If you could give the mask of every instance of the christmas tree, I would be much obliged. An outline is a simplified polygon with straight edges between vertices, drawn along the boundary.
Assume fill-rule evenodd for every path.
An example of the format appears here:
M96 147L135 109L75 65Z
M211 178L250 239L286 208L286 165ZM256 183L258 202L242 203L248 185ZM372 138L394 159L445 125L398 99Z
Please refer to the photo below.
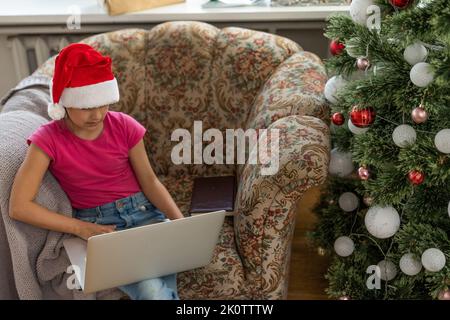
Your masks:
M321 201L315 211L319 219L315 230L311 235L316 245L333 256L326 277L330 283L326 293L332 298L347 299L450 299L450 46L450 0L353 0L350 6L350 15L334 15L329 19L325 35L331 40L330 49L333 55L326 63L329 76L324 92L332 107L332 149L330 164L330 176Z

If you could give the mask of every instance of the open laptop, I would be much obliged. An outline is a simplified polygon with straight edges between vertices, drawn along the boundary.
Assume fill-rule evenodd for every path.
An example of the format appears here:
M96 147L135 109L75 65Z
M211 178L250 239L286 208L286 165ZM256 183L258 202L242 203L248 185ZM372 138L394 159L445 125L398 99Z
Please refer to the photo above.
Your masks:
M226 212L221 210L185 218L162 222L94 236L86 241L77 237L64 240L63 243L72 265L76 266L74 269L77 280L85 293L90 293L140 281L197 268L207 265L211 260L224 220Z

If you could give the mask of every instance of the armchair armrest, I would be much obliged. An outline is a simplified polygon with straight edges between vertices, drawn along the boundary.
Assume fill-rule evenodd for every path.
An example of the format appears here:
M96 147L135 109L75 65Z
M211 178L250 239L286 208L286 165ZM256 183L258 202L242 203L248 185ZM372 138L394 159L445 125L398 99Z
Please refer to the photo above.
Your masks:
M251 111L246 122L246 127L255 129L266 128L272 123L277 120L292 115L303 115L317 117L329 125L329 107L323 93L327 78L326 70L321 60L314 54L306 51L302 51L294 54L280 64L264 85L262 89L256 97Z
M327 177L330 147L329 128L324 122L315 117L294 115L280 119L271 124L268 129L279 129L279 170L271 175L263 175L260 170L269 165L259 164L246 164L241 175L238 189L236 206L238 213L234 220L234 228L237 241L237 247L243 262L247 282L253 297L257 299L270 299L285 298L287 291L287 282L290 254L291 242L295 225L295 209L297 201L310 187L322 184ZM272 138L268 136L268 143L275 143ZM257 152L255 147L250 154Z

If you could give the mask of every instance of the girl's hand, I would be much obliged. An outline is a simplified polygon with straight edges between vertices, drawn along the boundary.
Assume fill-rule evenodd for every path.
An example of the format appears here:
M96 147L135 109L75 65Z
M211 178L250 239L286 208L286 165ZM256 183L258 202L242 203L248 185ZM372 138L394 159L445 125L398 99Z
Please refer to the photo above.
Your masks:
M88 240L88 238L96 235L113 232L116 228L116 226L114 225L102 225L89 222L81 221L79 226L76 235L84 240Z

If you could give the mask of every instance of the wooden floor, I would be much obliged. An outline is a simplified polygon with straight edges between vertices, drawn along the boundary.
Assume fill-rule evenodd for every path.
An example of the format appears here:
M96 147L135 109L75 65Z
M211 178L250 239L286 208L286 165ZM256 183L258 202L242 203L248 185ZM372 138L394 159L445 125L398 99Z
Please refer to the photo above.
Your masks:
M324 291L327 286L327 282L324 275L328 267L329 257L319 255L317 248L308 243L306 236L306 232L313 229L313 226L317 219L311 210L312 206L319 198L319 188L312 188L307 192L298 205L295 232L292 247L288 296L288 299L303 300L321 300L328 299Z

